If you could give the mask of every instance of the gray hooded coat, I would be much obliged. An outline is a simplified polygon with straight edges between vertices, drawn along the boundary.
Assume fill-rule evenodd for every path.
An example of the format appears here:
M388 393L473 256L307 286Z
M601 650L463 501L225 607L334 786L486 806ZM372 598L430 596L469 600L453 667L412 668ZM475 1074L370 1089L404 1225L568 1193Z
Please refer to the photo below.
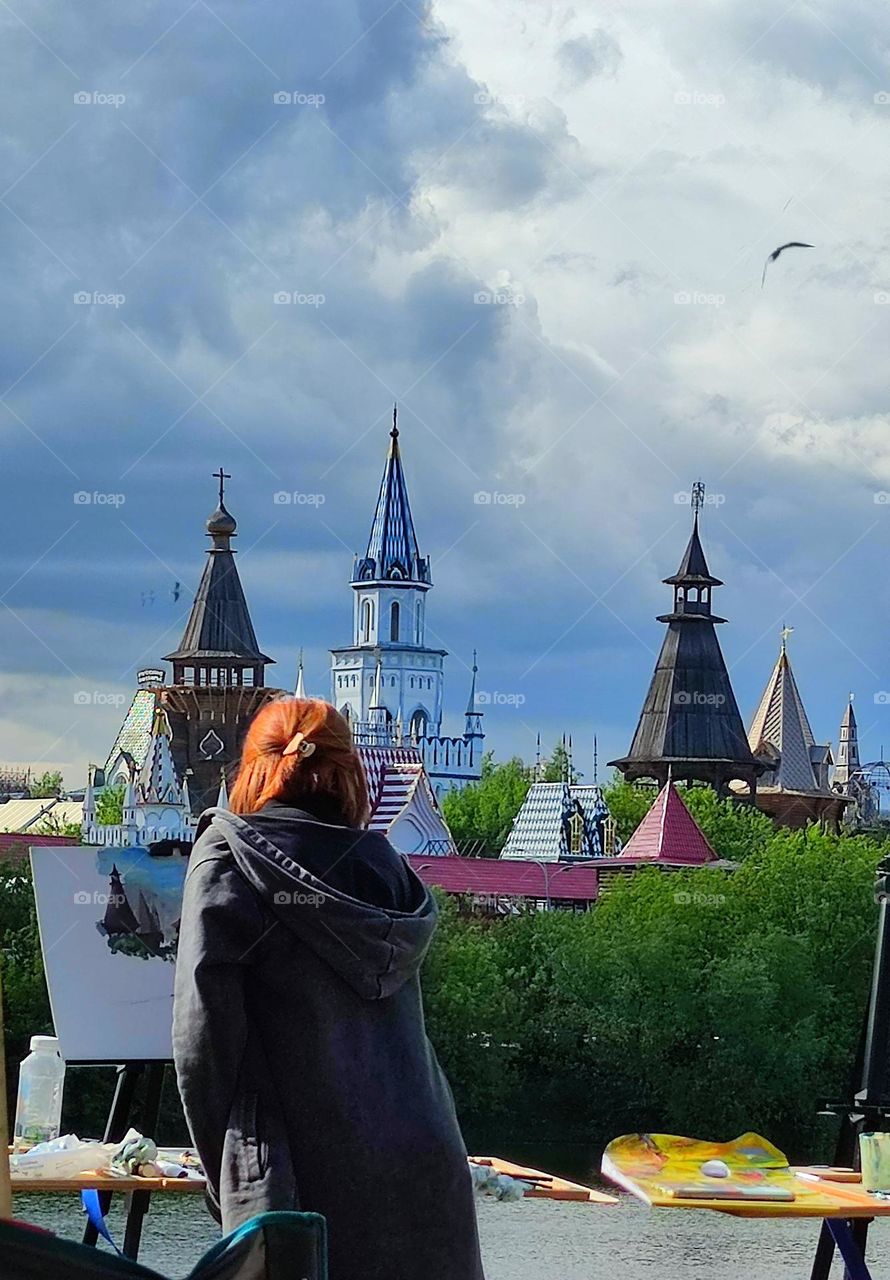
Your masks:
M424 1029L418 971L436 926L436 906L428 891L382 836L317 821L308 813L287 809L273 826L212 809L202 821L186 878L176 970L173 1042L179 1088L192 1134L226 1232L261 1211L294 1208L322 1213L328 1221L331 1280L482 1280L473 1195L464 1149L450 1093ZM330 886L340 882L370 888L373 904ZM303 864L333 868L323 881Z

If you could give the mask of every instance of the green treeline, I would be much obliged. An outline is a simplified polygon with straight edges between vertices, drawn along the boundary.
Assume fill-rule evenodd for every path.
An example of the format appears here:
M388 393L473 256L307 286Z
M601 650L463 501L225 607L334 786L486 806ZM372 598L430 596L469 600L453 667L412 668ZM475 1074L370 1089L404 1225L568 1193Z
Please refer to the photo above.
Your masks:
M749 1129L760 1130L798 1159L830 1158L835 1122L816 1117L820 1098L845 1096L867 997L877 916L872 881L883 846L870 838L826 835L814 828L804 832L772 831L734 872L712 869L667 874L651 868L617 881L590 914L532 913L491 921L462 914L454 901L442 901L442 925L423 973L430 1030L465 1120L518 1138L585 1142L593 1149L620 1133L641 1129L727 1139ZM703 802L725 821L712 797Z
M758 814L728 806L704 790L688 797L720 854L733 849L738 870L704 869L676 874L647 870L617 880L590 914L530 912L499 919L478 918L453 899L441 899L441 924L423 973L429 1032L451 1081L462 1118L471 1133L497 1133L500 1150L536 1140L584 1143L591 1150L619 1133L643 1128L727 1139L749 1128L762 1130L793 1157L830 1158L833 1123L816 1117L818 1099L845 1094L867 995L877 914L872 892L874 869L886 846L871 838L773 830ZM51 1030L28 867L0 862L0 917L10 1093L30 1034ZM72 1068L66 1084L65 1128L91 1136L100 1133L113 1085L113 1071ZM185 1136L172 1082L166 1091L160 1139L181 1142Z

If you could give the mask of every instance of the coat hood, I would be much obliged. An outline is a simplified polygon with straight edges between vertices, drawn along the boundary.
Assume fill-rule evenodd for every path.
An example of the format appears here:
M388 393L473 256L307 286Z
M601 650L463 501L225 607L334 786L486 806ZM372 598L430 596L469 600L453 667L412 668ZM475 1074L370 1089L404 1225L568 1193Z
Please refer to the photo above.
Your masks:
M335 890L301 866L298 860L300 840L319 840L326 834L357 841L380 838L374 834L323 825L307 816L305 824L295 822L296 837L289 855L242 818L226 810L210 809L204 815L197 832L221 835L230 849L239 871L281 923L321 958L359 995L368 999L386 998L417 974L436 928L437 907L428 889L409 867L408 872L414 891L412 910L400 911L369 904Z

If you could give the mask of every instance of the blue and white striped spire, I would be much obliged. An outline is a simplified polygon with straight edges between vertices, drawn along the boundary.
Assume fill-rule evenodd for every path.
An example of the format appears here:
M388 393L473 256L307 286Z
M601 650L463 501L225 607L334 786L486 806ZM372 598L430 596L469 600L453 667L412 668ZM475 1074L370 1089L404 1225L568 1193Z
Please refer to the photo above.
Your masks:
M365 558L356 561L352 581L381 581L431 584L429 558L420 556L400 454L396 404L394 407L390 443Z

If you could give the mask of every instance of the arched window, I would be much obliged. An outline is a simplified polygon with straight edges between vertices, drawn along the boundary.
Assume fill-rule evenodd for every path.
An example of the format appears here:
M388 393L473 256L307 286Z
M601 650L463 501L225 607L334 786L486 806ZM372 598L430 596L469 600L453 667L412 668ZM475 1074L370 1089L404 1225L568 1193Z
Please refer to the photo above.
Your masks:
M412 715L410 723L410 733L412 737L420 738L425 736L427 731L428 719L427 713L421 708L418 708Z
M392 602L390 612L390 640L393 642L399 642L400 620L400 606L398 602Z
M351 718L351 709L348 703L342 706L340 710L341 714L348 722Z
M373 602L369 599L365 599L362 604L362 625L361 629L363 642L368 643L371 639L373 624Z
M423 630L423 599L419 595L415 603L414 618L414 643L418 645L422 644Z
M584 821L581 812L575 812L570 818L568 823L569 833L569 850L572 855L580 855L583 851Z

